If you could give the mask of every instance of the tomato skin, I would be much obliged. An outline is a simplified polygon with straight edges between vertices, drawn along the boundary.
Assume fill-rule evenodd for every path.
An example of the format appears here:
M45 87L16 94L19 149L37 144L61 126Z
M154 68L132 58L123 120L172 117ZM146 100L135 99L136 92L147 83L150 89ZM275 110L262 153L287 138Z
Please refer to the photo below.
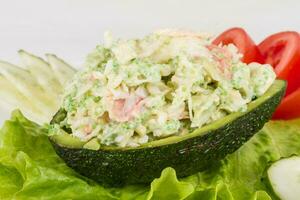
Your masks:
M287 96L291 94L299 88L300 88L300 60L299 58L298 63L297 61L292 69L291 69L289 74L287 78L288 82L288 88L287 86L286 96Z
M279 106L276 110L273 116L273 119L291 119L300 117L300 88L299 88L291 94L284 98Z
M263 58L258 48L251 38L245 31L244 29L237 27L235 27L227 30L214 39L213 44L217 45L221 43L225 45L232 43L233 44L238 48L239 52L243 54L243 56L242 61L246 63L257 62L261 63L263 62Z
M259 44L258 47L264 58L264 63L271 64L274 68L277 75L277 78L287 80L288 82L288 86L286 94L287 96L297 89L300 85L300 36L297 32L291 31L287 31L285 32L280 32L272 35L268 37Z

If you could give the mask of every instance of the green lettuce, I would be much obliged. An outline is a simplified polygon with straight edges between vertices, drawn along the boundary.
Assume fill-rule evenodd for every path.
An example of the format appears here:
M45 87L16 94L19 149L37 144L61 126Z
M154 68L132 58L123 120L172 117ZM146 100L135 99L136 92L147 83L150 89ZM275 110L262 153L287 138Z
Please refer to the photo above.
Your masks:
M140 185L133 185L120 188L105 188L90 180L81 176L66 166L64 162L56 155L47 137L47 128L38 125L26 119L19 111L14 111L10 120L6 121L0 132L0 199L46 199L53 199L57 200L64 199L99 199L103 200L108 199L156 199L160 200L169 199L175 200L184 199L192 200L196 199L215 200L247 199L252 200L267 200L276 198L265 180L265 172L271 163L278 160L283 157L287 157L296 154L300 154L300 120L286 121L272 121L266 124L264 128L249 141L238 150L207 170L179 180L177 179L175 170L171 168L167 168L163 170L160 178L156 179L148 186Z

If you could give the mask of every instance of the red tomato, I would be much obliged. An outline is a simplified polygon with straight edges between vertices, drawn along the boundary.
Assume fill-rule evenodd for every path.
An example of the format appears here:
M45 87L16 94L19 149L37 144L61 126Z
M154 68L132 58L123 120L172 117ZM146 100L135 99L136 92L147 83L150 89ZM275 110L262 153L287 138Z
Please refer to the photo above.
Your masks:
M293 92L299 88L300 88L300 60L299 58L299 62L297 62L293 68L291 70L289 74L287 79L288 81L288 85L286 93L286 96L293 93Z
M285 99L284 98L274 114L273 119L290 119L300 117L300 37L299 33L291 31L282 32L269 36L258 45L259 49L262 54L264 58L264 62L272 65L274 68L278 78L288 80L288 86Z
M289 119L296 118L300 117L300 88L299 88L291 94L284 98L279 106L276 110L274 116L273 114L273 119Z
M259 44L258 47L264 58L264 62L272 65L274 68L278 78L280 79L284 79L288 81L288 86L287 90L286 95L290 94L298 88L300 87L300 66L298 66L300 63L300 35L296 32L289 31L287 32L282 32L272 35L268 37Z
M239 52L243 54L243 56L242 61L246 63L257 62L261 63L263 61L260 53L257 47L253 41L250 37L245 31L244 29L240 28L232 28L219 35L213 42L213 44L217 45L221 43L225 45L232 43L233 44L238 48Z

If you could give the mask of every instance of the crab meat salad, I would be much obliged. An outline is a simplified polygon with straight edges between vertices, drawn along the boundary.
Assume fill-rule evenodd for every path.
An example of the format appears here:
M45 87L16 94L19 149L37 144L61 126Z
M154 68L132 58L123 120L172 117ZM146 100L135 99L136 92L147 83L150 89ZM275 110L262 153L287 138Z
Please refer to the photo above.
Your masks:
M276 77L272 67L267 64L252 63L246 64L241 61L242 56L233 44L225 45L212 45L212 38L206 34L178 31L165 30L156 32L139 39L113 39L110 33L105 33L104 45L99 45L88 55L85 68L77 73L65 89L61 108L66 111L66 117L58 124L52 125L51 132L57 134L62 127L66 127L71 130L72 136L86 142L96 140L101 146L136 147L149 142L171 136L189 134L193 129L202 127L228 115L235 112L246 112L248 103L263 95L273 83Z

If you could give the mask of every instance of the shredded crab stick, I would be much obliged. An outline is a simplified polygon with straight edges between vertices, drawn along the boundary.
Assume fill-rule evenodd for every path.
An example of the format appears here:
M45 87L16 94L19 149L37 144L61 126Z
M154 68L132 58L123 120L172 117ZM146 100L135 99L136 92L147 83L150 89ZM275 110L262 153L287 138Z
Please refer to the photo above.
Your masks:
M218 45L210 44L212 45L208 45L207 47L210 51L214 52L213 57L212 55L213 60L217 62L218 64L218 66L222 73L229 79L230 79L232 75L231 73L227 73L230 71L226 70L225 71L226 67L230 66L230 64L233 58L231 53L227 48L223 48L220 46L216 46Z
M128 121L132 119L139 114L143 105L143 103L142 98L134 96L130 96L126 99L118 99L113 101L113 106L111 110L110 112L109 110L109 117L113 120L117 121L118 122L124 122Z

